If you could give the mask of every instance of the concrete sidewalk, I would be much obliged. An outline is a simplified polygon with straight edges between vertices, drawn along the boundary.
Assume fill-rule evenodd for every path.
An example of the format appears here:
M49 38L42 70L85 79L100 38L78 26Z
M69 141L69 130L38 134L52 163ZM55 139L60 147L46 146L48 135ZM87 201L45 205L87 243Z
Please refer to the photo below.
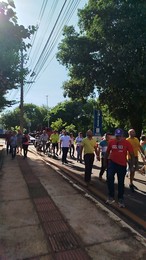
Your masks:
M129 216L133 221L134 222L138 224L142 233L143 233L143 227L146 232L146 202L145 204L146 196L146 176L137 171L135 174L134 184L137 188L136 187L135 192L132 192L129 187L130 179L129 177L125 177L125 200L126 208L124 211L128 212L127 213L127 218L129 214ZM98 193L98 197L104 202L106 201L108 193L107 185L106 180L106 171L103 176L102 181L99 178L100 165L101 163L100 162L95 160L92 172L91 184L90 189L94 193ZM80 177L80 179L84 184L84 172L85 166L74 159L70 158L68 158L68 164L66 165L62 165L61 160L61 156L58 156L58 160L45 156L45 160L46 160L55 166L60 168L61 169L62 169L69 174L70 172L76 179L76 176ZM116 174L115 176L115 187L116 203L118 200L117 196L118 190L118 182ZM114 204L115 208L116 208L117 204L118 203ZM31 150L34 150L33 147L30 147ZM43 157L43 154L40 155Z
M94 203L88 199L88 193L77 189L66 181L50 167L46 166L38 156L29 152L27 160L23 160L23 158L19 156L13 161L10 156L5 155L3 167L1 171L0 184L0 260L32 259L51 260L49 259L68 260L82 260L91 259L96 260L133 259L146 259L146 242L144 238L129 227L122 221L99 203Z

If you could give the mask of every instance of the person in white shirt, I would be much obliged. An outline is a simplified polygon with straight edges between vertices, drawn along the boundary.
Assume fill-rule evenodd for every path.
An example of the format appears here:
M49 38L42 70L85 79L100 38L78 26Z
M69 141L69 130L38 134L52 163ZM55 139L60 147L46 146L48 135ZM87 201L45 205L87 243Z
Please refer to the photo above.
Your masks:
M74 158L74 154L75 150L74 143L75 139L72 132L71 134L70 132L71 144L69 151L70 154L70 158Z
M67 155L69 148L71 145L71 139L69 135L68 135L66 131L64 131L64 133L60 138L60 144L62 151L62 164L67 163L68 163L67 160Z

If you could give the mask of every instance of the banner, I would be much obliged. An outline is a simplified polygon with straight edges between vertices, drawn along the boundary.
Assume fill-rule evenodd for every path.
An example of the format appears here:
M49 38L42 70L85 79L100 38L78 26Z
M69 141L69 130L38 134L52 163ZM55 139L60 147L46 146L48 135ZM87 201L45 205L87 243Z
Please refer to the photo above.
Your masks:
M102 129L102 114L101 110L97 110L95 109L93 110L94 116L93 131L93 135L97 136L100 135L101 135Z

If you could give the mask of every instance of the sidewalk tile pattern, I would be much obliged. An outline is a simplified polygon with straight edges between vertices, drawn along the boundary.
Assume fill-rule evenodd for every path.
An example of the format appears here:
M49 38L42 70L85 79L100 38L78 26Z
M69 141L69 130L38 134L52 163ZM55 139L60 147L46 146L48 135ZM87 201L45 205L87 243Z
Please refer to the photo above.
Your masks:
M90 259L85 250L81 248L79 240L74 232L65 220L61 213L39 180L34 174L29 164L23 161L19 157L18 162L29 190L30 196L33 202L41 224L46 235L47 240L52 249L52 253L55 260L85 260Z

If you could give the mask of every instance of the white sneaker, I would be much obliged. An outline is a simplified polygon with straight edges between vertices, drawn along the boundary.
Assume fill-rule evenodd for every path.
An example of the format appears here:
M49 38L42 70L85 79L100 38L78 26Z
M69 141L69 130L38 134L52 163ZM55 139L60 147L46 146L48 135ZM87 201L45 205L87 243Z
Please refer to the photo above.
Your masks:
M125 208L125 206L124 199L123 201L122 199L118 201L118 206L121 208Z
M109 198L105 201L107 202L105 203L110 205L114 203L115 202L114 198Z

